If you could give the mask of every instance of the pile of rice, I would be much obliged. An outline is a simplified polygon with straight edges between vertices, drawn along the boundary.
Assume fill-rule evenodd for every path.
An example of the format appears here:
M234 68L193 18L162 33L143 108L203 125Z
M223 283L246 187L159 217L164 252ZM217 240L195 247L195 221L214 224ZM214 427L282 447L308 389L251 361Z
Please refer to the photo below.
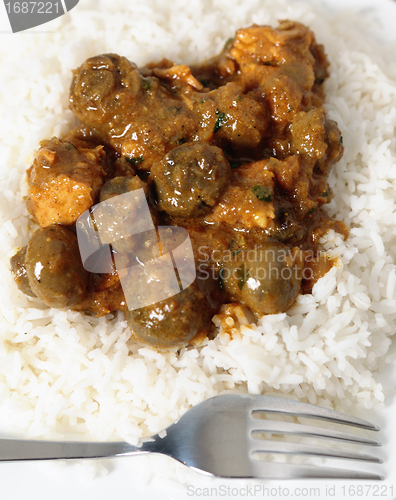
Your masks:
M42 32L2 35L0 54L2 69L0 80L0 177L1 181L0 218L0 428L3 433L33 438L61 439L72 434L79 439L107 440L124 438L132 442L162 430L198 402L227 390L284 396L357 414L368 408L380 407L386 395L376 375L380 367L394 359L389 351L396 328L396 207L395 203L396 171L396 67L381 57L377 48L363 36L364 24L353 17L331 16L316 5L287 0L218 0L214 7L209 1L129 2L122 0L83 1L68 15L39 28ZM237 29L254 23L276 25L278 18L301 21L312 29L325 47L331 63L331 75L326 84L326 107L331 118L337 121L344 139L345 153L329 178L335 195L327 210L334 217L345 222L351 231L347 242L332 231L325 237L324 248L338 263L314 287L312 295L302 295L287 313L263 317L257 325L249 325L241 310L235 318L214 318L225 326L224 332L200 347L165 353L132 342L122 314L97 318L49 308L19 292L10 273L9 258L29 241L29 221L23 198L26 194L25 172L41 139L64 135L74 123L68 107L68 90L72 71L89 56L114 51L141 65L165 56L177 62L196 63L219 52L225 42Z

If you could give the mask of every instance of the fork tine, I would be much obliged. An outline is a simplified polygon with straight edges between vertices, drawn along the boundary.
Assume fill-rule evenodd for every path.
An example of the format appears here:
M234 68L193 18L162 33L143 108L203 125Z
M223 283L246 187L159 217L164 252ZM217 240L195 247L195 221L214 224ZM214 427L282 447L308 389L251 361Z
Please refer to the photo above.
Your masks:
M336 423L353 426L375 431L380 431L379 427L365 420L330 409L316 406L309 404L283 398L268 396L255 396L251 398L250 409L255 413L259 412L268 413L276 413L292 415L298 417L302 417L320 419Z
M310 445L278 441L263 440L259 445L258 443L259 449L252 449L252 453L276 453L285 454L304 455L324 457L345 459L366 461L380 464L383 463L382 459L374 456L361 453L345 451L343 450L333 449L324 446Z
M384 480L384 477L377 474L367 472L344 469L332 468L299 464L265 462L261 462L256 460L252 460L251 469L253 478L268 479L308 479L315 478L320 479L324 478L343 479Z
M375 446L381 446L381 443L375 440L369 438L363 437L348 433L322 428L300 424L286 422L263 420L251 419L247 425L247 429L252 433L255 438L254 433L292 434L309 437L313 437L333 439L346 442Z

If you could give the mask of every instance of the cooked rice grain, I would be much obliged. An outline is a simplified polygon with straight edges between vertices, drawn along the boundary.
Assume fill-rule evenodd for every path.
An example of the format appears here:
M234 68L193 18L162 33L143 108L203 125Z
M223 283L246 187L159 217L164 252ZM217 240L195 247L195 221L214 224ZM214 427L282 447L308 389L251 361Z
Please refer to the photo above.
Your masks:
M51 33L3 35L0 53L2 64L0 106L1 167L0 228L1 253L0 270L0 424L2 431L30 437L57 438L73 435L79 439L102 440L124 438L132 442L163 429L192 406L224 390L281 395L354 413L382 405L384 390L376 380L376 372L383 366L396 326L396 212L395 199L396 175L396 66L382 60L379 49L365 35L367 22L354 17L324 15L318 6L290 0L244 0L220 0L215 3L175 0L171 3L107 1L86 1L51 24ZM289 313L263 317L257 325L248 325L241 308L232 316L219 315L215 321L224 327L222 333L199 348L162 353L129 340L128 328L121 314L99 318L87 317L71 311L48 310L37 300L28 298L18 291L9 270L9 257L29 240L29 222L23 198L26 193L24 173L40 140L65 133L73 124L71 112L67 110L67 99L72 70L93 54L115 51L140 64L166 57L192 64L216 53L237 28L255 23L276 25L279 18L299 20L312 28L331 60L331 76L326 84L328 112L343 132L345 157L336 165L329 181L335 195L328 209L332 216L344 221L351 229L347 242L331 230L323 240L324 249L338 262L314 287L312 295L300 296Z

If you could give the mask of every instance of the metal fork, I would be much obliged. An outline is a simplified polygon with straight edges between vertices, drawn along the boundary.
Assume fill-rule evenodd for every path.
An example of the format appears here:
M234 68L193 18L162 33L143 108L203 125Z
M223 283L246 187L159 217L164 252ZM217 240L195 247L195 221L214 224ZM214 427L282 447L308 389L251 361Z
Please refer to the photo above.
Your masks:
M209 475L227 478L297 479L308 478L330 478L380 480L384 478L373 473L302 464L270 462L257 460L253 455L259 453L274 453L308 455L382 463L381 459L360 453L345 451L322 446L257 439L258 433L293 434L303 436L329 439L358 444L381 446L378 441L348 433L295 423L267 420L255 418L262 413L270 413L323 420L327 422L353 426L378 432L379 427L361 419L331 410L312 405L275 397L225 394L207 400L195 406L167 429L165 437L154 436L139 447L123 442L65 442L0 439L0 461L71 459L117 457L154 452L170 456L194 470Z

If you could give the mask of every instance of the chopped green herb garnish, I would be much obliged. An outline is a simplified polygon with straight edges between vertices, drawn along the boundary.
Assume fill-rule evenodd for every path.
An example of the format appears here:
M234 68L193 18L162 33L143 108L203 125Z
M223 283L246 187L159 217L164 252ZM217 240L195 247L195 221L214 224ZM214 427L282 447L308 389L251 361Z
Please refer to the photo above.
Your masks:
M235 169L242 165L243 163L243 161L237 160L233 161L230 161L230 165L231 169Z
M273 198L273 191L271 187L265 186L257 185L252 187L252 191L255 196L261 201L266 202L271 202Z
M288 113L294 110L294 107L290 107L290 109L286 112Z
M240 102L243 98L243 96L241 93L235 100L236 102Z
M240 249L234 249L235 246L238 246L237 241L236 243L234 239L232 239L229 244L229 248L232 253L233 257L235 257L240 253L243 251Z
M181 111L182 107L183 106L172 106L171 108L170 106L170 111L175 115L179 113Z
M339 144L343 144L343 136L341 135L339 139Z
M307 216L308 215L312 214L315 210L315 207L313 207L307 212Z
M331 189L329 186L322 194L322 196L327 198L331 193Z
M235 39L233 37L229 37L231 38L227 39L226 43L225 41L224 49L228 47L227 46Z
M224 289L223 278L223 274L224 268L221 268L218 276L218 281L219 287L222 291Z
M227 116L224 112L220 112L216 111L216 114L218 114L218 118L215 124L214 129L214 133L216 133L227 121Z
M68 150L76 149L77 151L77 147L74 144L70 143L66 144L65 143L65 148Z
M145 78L143 78L143 89L145 90L149 90L151 87L152 83L149 79Z
M238 270L238 287L241 291L249 276L249 272L246 269L245 264L243 264Z
M125 157L125 160L130 164L134 166L135 166L143 162L144 160L145 159L141 156L137 157Z

